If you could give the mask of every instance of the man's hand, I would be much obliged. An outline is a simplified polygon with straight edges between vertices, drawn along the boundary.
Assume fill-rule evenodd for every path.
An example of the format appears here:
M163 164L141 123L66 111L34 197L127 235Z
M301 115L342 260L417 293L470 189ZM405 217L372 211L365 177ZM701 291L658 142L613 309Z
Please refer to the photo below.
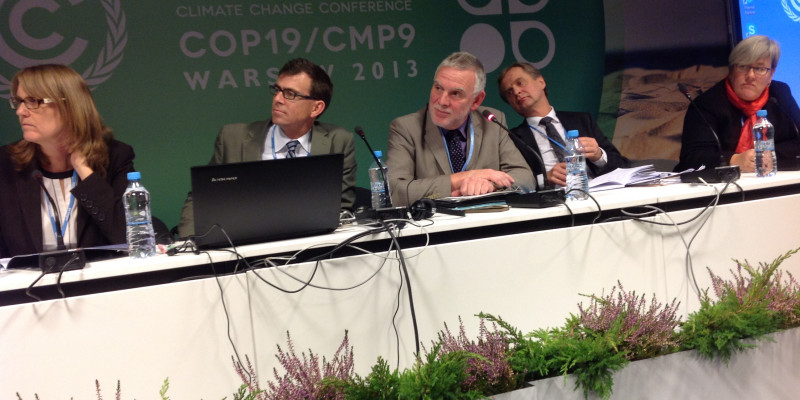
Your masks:
M505 172L489 169L483 169L479 170L472 170L464 171L451 175L451 196L475 195L484 194L492 192L499 188L503 188L510 187L514 182L513 178Z
M741 153L735 154L731 157L730 164L739 166L741 172L755 172L755 149L751 149Z
M547 179L551 182L556 185L562 186L566 186L566 162L562 162L556 164L551 170L547 172Z
M599 146L597 142L594 138L588 137L579 137L579 140L583 146L585 150L585 155L587 160L594 162L598 160L602 157L603 151Z

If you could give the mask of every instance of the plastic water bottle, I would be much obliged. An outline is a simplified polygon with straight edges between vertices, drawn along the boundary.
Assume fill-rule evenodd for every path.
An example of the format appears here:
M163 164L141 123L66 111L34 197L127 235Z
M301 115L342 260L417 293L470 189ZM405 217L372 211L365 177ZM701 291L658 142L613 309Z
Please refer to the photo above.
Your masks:
M369 173L371 192L371 203L373 209L388 208L392 207L392 204L388 187L385 187L384 182L388 185L388 167L382 162L383 168L380 168L377 162L374 159L369 169ZM381 159L382 155L382 151L374 151L374 154L377 159Z
M755 166L756 176L761 177L767 177L774 176L777 171L777 161L775 152L774 137L774 126L767 120L767 110L760 110L756 112L757 120L753 128L753 134L755 154Z
M586 167L585 154L585 150L578 138L579 134L577 130L571 130L567 132L567 140L566 147L567 153L566 160L566 196L567 200L584 200L588 198L588 177Z
M129 182L126 190L123 195L123 201L125 209L127 233L126 234L129 251L129 256L133 258L142 258L151 256L156 253L155 241L155 237L152 223L150 205L150 193L140 184L141 176L140 172L129 172L127 175Z

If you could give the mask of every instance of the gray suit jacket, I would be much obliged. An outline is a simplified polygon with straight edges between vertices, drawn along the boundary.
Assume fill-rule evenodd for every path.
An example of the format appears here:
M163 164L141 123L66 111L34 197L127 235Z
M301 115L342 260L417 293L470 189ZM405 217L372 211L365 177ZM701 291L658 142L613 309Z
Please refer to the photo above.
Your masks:
M229 124L222 127L216 139L214 153L208 165L261 160L267 133L267 128L271 125L271 121L258 121L250 123L241 123ZM312 129L311 155L340 153L344 154L344 161L342 187L342 208L352 210L355 200L356 168L354 138L352 133L338 126L316 121ZM179 236L183 238L194 234L194 213L191 193L189 193L182 210L181 218L178 228Z
M452 174L447 152L441 132L426 111L427 105L422 110L395 119L391 124L389 133L387 163L391 196L394 205L409 205L422 198L436 198L447 197L451 195L450 175ZM533 175L528 165L506 132L498 126L482 117L481 112L487 108L496 115L499 121L505 124L505 117L503 113L492 108L480 107L470 115L475 135L473 154L465 170L490 169L504 171L512 177L517 185L533 189L534 185ZM469 128L467 134L469 140Z

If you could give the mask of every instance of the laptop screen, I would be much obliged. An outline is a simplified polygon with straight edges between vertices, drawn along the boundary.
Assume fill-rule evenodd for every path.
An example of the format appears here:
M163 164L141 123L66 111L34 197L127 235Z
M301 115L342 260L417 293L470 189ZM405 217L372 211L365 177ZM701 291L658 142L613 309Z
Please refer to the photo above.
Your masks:
M330 233L338 227L341 204L341 185L343 174L343 154L328 154L304 157L191 167L191 175L195 228L194 243L201 248L224 247Z

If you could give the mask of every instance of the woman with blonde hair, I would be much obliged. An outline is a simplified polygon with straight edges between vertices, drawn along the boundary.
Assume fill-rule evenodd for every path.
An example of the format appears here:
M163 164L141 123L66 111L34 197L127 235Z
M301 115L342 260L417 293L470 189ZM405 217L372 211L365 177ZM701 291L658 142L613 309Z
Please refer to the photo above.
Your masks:
M61 65L39 65L22 69L12 78L10 104L15 111L22 129L23 139L0 148L0 258L60 249L125 243L125 217L121 197L127 187L127 173L133 171L134 150L128 145L114 140L111 130L104 125L87 84L78 73L69 67Z
M778 169L797 169L800 153L800 110L787 84L772 79L780 58L780 48L777 42L765 36L755 35L745 39L735 46L729 56L727 77L699 96L687 110L684 120L680 161L674 170L679 171L691 168L719 166L722 162L740 166L741 172L755 172L755 155L752 131L757 111L763 109L767 110L769 119L775 128L775 148ZM718 135L719 143L714 135Z

